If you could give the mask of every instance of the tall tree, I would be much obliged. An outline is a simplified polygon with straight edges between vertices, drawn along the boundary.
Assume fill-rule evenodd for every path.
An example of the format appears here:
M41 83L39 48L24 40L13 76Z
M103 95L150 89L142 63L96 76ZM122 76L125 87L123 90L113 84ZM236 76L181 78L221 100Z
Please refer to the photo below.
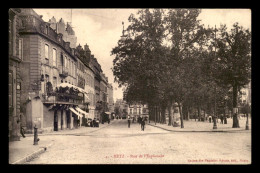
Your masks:
M243 87L249 83L251 76L251 33L249 29L245 29L237 23L235 23L232 29L228 33L226 25L222 25L219 30L219 36L217 39L217 46L216 44L217 50L217 69L218 73L216 73L216 79L218 79L220 85L226 85L226 87L232 87L233 91L233 128L239 128L238 111L238 91Z
M170 68L168 68L171 76L167 76L170 83L173 94L174 101L178 103L180 109L181 123L181 128L184 128L183 121L183 117L181 109L181 106L184 101L186 95L192 86L191 81L189 77L186 72L189 67L185 60L186 59L191 56L196 49L196 45L200 39L203 39L203 35L207 34L207 30L204 29L202 25L199 24L199 20L197 18L201 11L197 9L170 9L166 18L167 23L168 37L171 43L171 55L169 58L169 62Z
M137 100L148 103L153 104L158 100L156 100L158 93L158 85L160 78L160 74L159 69L162 62L163 55L164 53L162 43L164 36L164 31L163 10L158 9L152 10L146 9L138 11L138 15L137 19L133 14L129 17L130 24L127 29L127 35L125 40L119 40L118 45L112 51L112 55L116 55L116 56L113 62L114 63L113 72L115 77L115 81L119 82L120 85L127 85L127 99L130 103L130 101L137 101Z

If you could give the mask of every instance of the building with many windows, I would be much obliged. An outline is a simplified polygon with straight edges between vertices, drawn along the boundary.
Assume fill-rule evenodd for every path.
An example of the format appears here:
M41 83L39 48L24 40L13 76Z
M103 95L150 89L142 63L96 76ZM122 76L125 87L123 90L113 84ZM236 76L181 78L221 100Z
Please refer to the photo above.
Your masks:
M112 112L110 113L114 112L114 106L113 91L113 87L111 83L110 82L107 86L108 100L108 106L109 112Z
M77 75L78 83L78 87L80 87L85 90L86 94L87 92L87 97L85 97L84 103L87 103L81 107L84 110L89 113L89 117L93 118L95 115L95 100L94 93L95 95L94 88L94 70L90 60L91 58L91 52L87 44L86 44L83 49L80 45L76 47L78 54L78 60L79 58L78 65L78 71Z
M102 71L101 67L97 60L94 56L95 55L91 55L91 64L93 64L94 68L94 78L95 94L95 117L100 119L100 115L102 111L102 105L100 97L100 83L102 79L101 80L101 75L99 75L103 72Z
M100 99L102 102L104 109L103 111L106 112L108 111L108 95L107 91L108 91L107 87L108 83L108 78L106 77L104 73L101 73L100 89Z
M31 134L36 126L40 132L49 131L58 131L66 128L70 129L77 128L82 125L85 116L94 119L94 116L99 117L103 109L100 109L100 101L104 98L100 98L100 86L102 70L100 65L97 60L91 52L87 44L83 47L73 45L76 41L75 33L68 23L65 29L65 23L61 18L58 23L54 17L49 22L45 22L33 9L28 8L26 9L10 9L9 14L9 140L19 140L20 132L20 124L25 127L26 132ZM102 89L103 93L107 94L107 86L102 84ZM108 83L107 77L103 78L103 82Z
M243 104L247 104L251 105L251 80L245 87L241 89L241 95L240 93L241 99L241 103Z
M22 39L23 47L23 61L21 64L21 81L23 87L21 89L21 103L24 108L26 117L26 124L27 132L32 132L35 125L39 128L40 131L55 131L66 128L77 128L77 122L82 116L76 112L74 108L84 103L84 97L87 97L85 91L77 87L77 64L78 60L75 54L76 50L70 47L70 42L65 42L63 39L63 35L58 33L52 28L48 22L43 21L41 17L31 9L22 9L19 16L22 22L19 30L20 38Z
M137 104L129 104L128 109L128 113L131 117L135 117L136 118L140 116L147 116L148 114L148 108L146 104L145 105L139 104L135 103Z

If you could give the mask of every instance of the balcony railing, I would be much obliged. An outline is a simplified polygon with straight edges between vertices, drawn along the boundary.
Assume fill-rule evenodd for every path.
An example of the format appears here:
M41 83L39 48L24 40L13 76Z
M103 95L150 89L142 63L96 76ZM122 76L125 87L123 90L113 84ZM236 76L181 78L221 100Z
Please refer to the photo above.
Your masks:
M59 66L59 73L61 77L67 77L69 75L69 71L67 67L66 69L64 66Z

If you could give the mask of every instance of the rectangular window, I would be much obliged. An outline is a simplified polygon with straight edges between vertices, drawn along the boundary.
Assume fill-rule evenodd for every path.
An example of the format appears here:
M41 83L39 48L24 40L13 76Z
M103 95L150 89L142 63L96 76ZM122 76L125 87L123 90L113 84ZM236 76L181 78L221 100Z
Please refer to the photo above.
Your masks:
M70 65L71 67L71 62L69 58L68 68L69 72L69 75L71 75L71 68Z
M19 47L18 58L22 60L22 39L19 39L19 46L18 44Z
M45 76L46 78L46 82L49 82L49 75L46 74Z
M75 74L75 66L73 62L72 64L72 75L74 78Z
M57 67L57 53L56 49L53 49L53 66Z
M53 85L54 91L57 86L57 78L55 77L53 77Z
M64 62L64 66L66 69L67 65L67 57L65 55Z
M12 71L9 71L9 107L13 106L13 75Z
M12 22L9 18L9 53L11 56L12 52Z
M48 35L48 26L46 24L45 30L45 34Z
M49 59L49 47L46 43L45 45L45 58L48 59Z

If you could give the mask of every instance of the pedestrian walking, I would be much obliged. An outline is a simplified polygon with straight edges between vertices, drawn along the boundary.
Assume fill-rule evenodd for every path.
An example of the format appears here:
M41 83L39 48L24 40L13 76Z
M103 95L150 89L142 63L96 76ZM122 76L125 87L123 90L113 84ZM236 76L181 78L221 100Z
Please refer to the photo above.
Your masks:
M212 120L212 116L209 116L209 122L210 124Z
M22 117L21 113L20 116L17 121L18 124L20 124L20 134L21 134L23 138L25 138L25 134L24 136L25 131L21 122Z
M224 116L224 124L227 124L227 116Z
M23 131L25 131L22 125L20 127L20 132L24 139L26 136L24 134L25 132Z
M141 117L139 115L138 119L138 123L141 124Z
M80 127L80 121L81 120L77 119L77 126Z
M220 116L221 122L222 125L223 123L224 118L223 115Z
M128 128L130 128L131 119L129 115L128 116Z
M141 122L141 130L144 131L145 125L145 117L142 117Z

